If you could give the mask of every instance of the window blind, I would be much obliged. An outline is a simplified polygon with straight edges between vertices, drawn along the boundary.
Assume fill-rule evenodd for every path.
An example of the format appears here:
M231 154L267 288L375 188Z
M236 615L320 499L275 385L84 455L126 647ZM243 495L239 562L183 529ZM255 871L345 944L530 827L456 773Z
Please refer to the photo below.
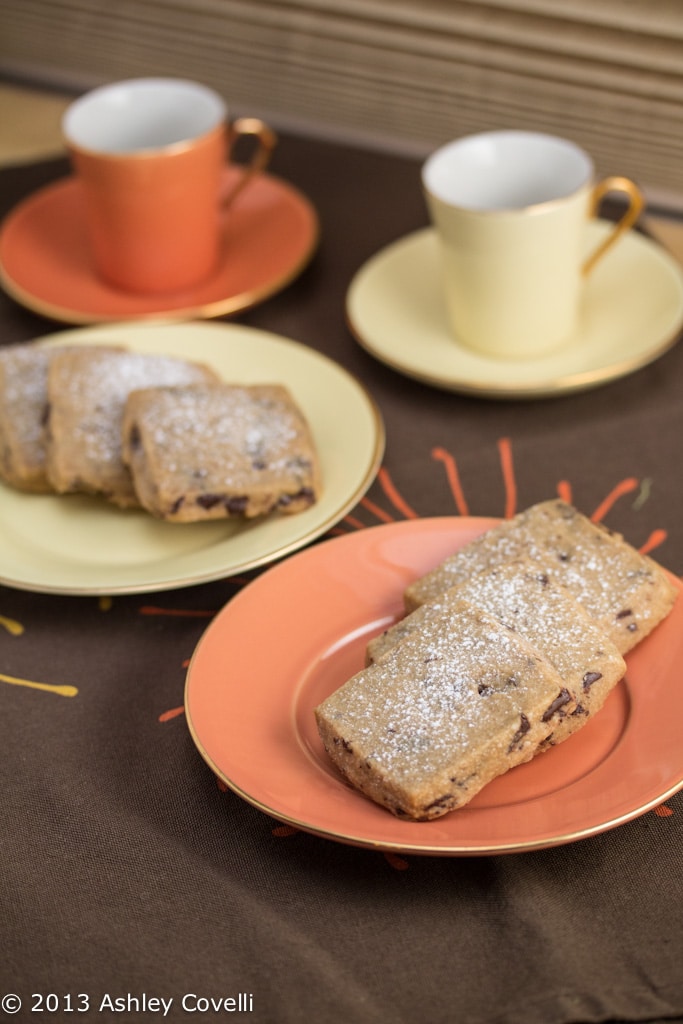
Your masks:
M117 78L148 74L170 74L198 78L222 92L235 112L267 116L275 126L419 154L459 134L497 127L521 127L555 132L572 138L593 152L600 173L630 174L652 194L683 202L683 5L680 0L423 0L119 0L21 0L0 0L0 74L77 90Z

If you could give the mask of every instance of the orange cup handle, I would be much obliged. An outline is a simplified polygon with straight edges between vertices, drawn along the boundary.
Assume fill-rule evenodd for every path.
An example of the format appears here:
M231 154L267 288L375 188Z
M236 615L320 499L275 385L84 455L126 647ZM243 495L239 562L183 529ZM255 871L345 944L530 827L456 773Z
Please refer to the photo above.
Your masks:
M236 120L229 128L231 148L236 138L250 135L256 139L256 147L250 160L242 166L242 172L240 178L227 195L222 198L221 203L223 207L230 205L252 179L263 171L268 165L277 142L277 136L267 124L258 118L244 117Z

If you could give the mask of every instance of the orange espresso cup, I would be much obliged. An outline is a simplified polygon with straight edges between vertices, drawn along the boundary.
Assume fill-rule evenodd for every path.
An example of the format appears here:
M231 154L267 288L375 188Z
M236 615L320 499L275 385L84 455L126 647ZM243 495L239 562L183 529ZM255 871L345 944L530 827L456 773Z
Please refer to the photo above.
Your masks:
M83 187L86 222L95 268L106 282L125 291L150 294L184 290L207 278L220 260L222 236L220 211L267 165L276 142L275 134L258 118L240 118L230 125L226 104L216 92L198 83L174 78L141 78L118 82L95 89L75 101L65 112L62 127L73 168ZM221 195L224 169L236 136L253 135L257 142L253 153L227 197Z

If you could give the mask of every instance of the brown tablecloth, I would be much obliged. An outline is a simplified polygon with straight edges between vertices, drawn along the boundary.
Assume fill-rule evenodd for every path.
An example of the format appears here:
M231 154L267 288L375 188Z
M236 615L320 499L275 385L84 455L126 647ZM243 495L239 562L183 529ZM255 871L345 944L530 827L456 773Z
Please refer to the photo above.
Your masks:
M182 711L185 665L209 620L243 585L228 579L164 594L96 598L41 595L0 587L0 673L4 676L78 686L76 700L0 681L2 824L0 828L0 995L20 995L24 1005L0 1004L0 1019L130 1021L241 1018L269 1024L335 1020L360 1024L525 1024L683 1020L683 796L614 830L556 849L490 857L441 858L388 856L289 830L218 785L190 739ZM365 383L380 407L388 433L384 467L397 491L419 517L459 514L437 448L454 454L470 515L502 516L508 507L512 471L517 509L555 495L559 481L570 482L575 505L591 514L606 501L604 520L638 547L660 530L657 557L676 574L683 572L683 479L680 472L683 429L683 346L627 378L581 394L537 401L497 402L437 391L402 376L368 356L351 338L344 321L344 295L353 273L379 248L426 223L416 161L293 137L282 140L272 169L304 190L319 210L323 234L319 252L298 281L239 320L298 340L336 359ZM3 213L36 187L66 172L66 163L58 161L0 172L0 207ZM30 339L60 329L0 295L1 343ZM401 518L383 479L367 495L375 506ZM371 504L361 503L352 516L368 526L379 522ZM209 1000L238 999L216 1010Z

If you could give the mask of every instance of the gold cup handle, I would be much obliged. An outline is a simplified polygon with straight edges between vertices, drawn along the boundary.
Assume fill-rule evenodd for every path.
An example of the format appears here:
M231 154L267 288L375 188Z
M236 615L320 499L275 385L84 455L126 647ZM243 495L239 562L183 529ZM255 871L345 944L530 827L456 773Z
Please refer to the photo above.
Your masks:
M264 122L257 118L245 117L237 119L229 128L231 146L237 137L252 136L257 140L255 149L249 161L242 166L242 174L233 188L221 201L223 207L230 205L252 179L266 168L269 163L274 149L277 143L277 137L274 131Z
M609 176L599 182L594 186L591 199L591 208L590 215L595 216L604 197L611 192L622 192L628 197L628 207L621 218L602 242L583 264L582 269L583 275L587 275L592 271L596 264L621 236L635 224L645 205L644 196L636 184L628 178L620 176Z

